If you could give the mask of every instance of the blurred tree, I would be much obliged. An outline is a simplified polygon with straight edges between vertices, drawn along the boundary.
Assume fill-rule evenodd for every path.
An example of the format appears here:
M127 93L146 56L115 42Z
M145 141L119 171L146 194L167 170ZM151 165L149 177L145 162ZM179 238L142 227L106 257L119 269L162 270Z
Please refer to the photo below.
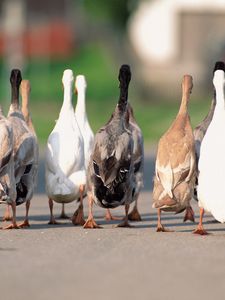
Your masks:
M138 0L115 0L111 1L99 0L92 1L94 0L83 0L83 5L88 14L93 18L104 22L110 22L113 26L114 27L122 30L125 29L126 23L130 15L135 8L138 2Z

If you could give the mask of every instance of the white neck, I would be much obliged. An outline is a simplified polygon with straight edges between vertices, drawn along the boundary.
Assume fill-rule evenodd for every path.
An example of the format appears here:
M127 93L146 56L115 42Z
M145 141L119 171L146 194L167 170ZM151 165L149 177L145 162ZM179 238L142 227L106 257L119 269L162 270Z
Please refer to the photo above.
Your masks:
M213 83L215 88L216 94L216 108L221 108L225 109L224 96L224 72L221 70L217 70L214 74Z
M86 88L84 87L77 89L78 96L77 94L77 103L75 111L76 115L78 115L82 114L82 115L86 113L86 105L85 100Z
M67 110L73 108L72 103L72 88L73 82L66 82L68 83L64 84L64 97L63 104L61 110L61 111L63 110Z

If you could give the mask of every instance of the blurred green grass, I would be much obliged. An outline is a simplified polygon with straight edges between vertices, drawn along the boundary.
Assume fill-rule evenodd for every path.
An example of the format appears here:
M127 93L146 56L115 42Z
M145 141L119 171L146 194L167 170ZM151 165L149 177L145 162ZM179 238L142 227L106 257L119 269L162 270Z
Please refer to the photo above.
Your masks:
M100 44L96 43L94 44L88 44L82 47L70 57L66 59L44 60L32 60L28 62L26 70L23 73L23 77L30 80L32 89L31 94L30 108L32 117L37 133L40 144L44 146L50 133L54 126L57 119L62 104L63 94L61 79L64 70L68 68L73 69L74 75L83 74L86 76L88 87L86 104L89 121L94 132L107 122L113 111L118 99L119 94L118 83L118 72L120 65L116 64L112 54L108 49ZM162 99L152 102L150 96L146 99L140 101L134 78L131 83L129 94L129 98L134 109L136 119L142 130L146 144L156 144L161 135L165 132L175 117L179 108L180 100L178 97L177 101L169 102ZM210 103L210 95L204 99L198 99L192 97L190 103L190 114L193 127L201 121L208 111ZM3 71L0 87L0 97L6 114L10 103L10 88L9 81ZM74 96L74 104L77 103ZM132 68L133 73L136 71Z

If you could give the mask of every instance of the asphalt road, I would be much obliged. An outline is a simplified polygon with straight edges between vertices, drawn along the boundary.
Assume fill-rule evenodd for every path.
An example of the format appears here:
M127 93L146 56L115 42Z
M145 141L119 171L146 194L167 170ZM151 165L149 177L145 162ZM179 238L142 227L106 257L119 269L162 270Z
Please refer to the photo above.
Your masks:
M208 213L205 218L205 227L211 234L207 236L197 236L191 233L197 224L183 223L183 214L177 215L163 213L162 220L164 225L176 232L170 233L155 233L157 220L156 211L151 208L151 177L154 158L150 156L146 162L146 186L141 195L139 204L143 222L133 223L134 228L113 228L117 221L107 222L103 218L104 210L96 206L94 210L97 222L105 228L103 229L89 230L73 226L69 220L64 220L61 225L53 226L48 225L49 213L47 199L39 188L32 201L30 212L31 228L7 231L1 231L0 240L0 299L9 300L16 299L27 300L90 299L95 300L138 299L155 300L160 299L205 300L214 298L223 299L225 290L225 225L215 223ZM77 203L67 204L66 211L71 216L77 205ZM25 207L21 205L18 209L18 221L22 220L25 212ZM123 217L124 211L123 207L111 211L114 215ZM193 202L197 222L199 217L197 205ZM56 217L60 211L60 205L56 204L54 208ZM40 171L41 181L43 176L41 166ZM85 204L85 216L88 208Z

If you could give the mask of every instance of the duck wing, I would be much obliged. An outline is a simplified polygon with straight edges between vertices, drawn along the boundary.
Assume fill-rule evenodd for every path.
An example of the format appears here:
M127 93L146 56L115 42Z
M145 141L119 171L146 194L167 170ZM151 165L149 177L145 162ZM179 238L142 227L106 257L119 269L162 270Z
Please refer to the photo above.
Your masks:
M164 189L170 197L173 197L173 189L183 181L189 182L191 179L195 171L195 153L192 144L188 143L182 139L176 143L176 146L172 147L170 142L163 141L163 146L159 142L159 147L157 155L156 166L156 177L161 183Z
M114 143L110 143L107 138L107 135L105 131L103 131L96 135L96 139L93 156L92 157L93 167L95 176L100 177L105 186L109 186L116 183L122 182L130 169L131 163L132 145L131 140L129 135L126 131L118 137L114 139Z

